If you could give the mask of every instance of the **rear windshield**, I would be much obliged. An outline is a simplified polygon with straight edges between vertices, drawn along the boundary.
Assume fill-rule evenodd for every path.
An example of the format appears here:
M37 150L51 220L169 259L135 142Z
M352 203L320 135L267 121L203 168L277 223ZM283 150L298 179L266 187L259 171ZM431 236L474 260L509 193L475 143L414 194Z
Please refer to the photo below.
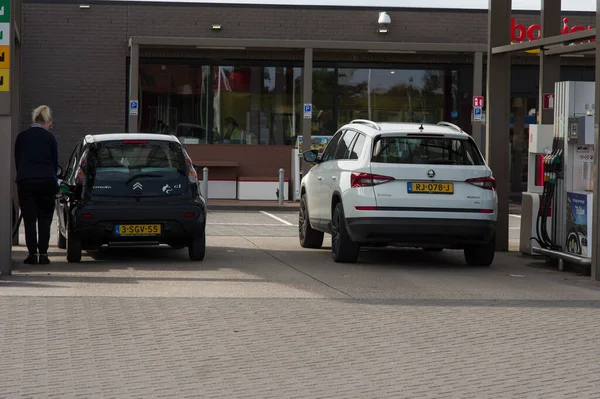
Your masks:
M159 140L151 141L124 140L126 141L111 141L101 142L90 148L89 159L89 174L91 190L94 195L119 196L146 196L181 195L188 190L187 167L183 149L179 144Z
M471 141L467 139L448 138L440 137L414 137L388 136L386 137L380 137L375 141L372 158L372 162L382 163L403 164L436 164L459 165L484 165L483 159Z

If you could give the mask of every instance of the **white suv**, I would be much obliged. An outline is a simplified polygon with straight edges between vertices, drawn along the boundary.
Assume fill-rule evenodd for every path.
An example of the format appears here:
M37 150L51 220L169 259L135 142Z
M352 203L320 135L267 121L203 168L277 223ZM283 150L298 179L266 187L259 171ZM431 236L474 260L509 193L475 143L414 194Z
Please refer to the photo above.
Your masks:
M430 250L463 249L468 265L489 266L494 259L497 210L497 198L492 173L472 138L458 127L444 121L436 125L412 123L378 123L366 120L355 120L340 129L331 139L320 158L316 149L303 154L304 159L314 165L301 181L301 200L299 216L299 235L301 247L321 248L324 232L332 234L332 255L336 262L357 262L361 246L409 246Z

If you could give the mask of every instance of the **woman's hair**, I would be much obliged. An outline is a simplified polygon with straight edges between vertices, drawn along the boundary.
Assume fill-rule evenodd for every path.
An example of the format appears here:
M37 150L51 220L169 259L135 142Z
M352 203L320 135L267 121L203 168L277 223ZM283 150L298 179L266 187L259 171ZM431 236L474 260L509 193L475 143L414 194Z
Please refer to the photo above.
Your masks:
M231 117L226 117L224 121L225 124L231 124L234 128L238 127L238 125L236 121Z
M46 105L42 105L33 110L32 117L33 124L34 123L49 123L53 121L51 109L47 106Z

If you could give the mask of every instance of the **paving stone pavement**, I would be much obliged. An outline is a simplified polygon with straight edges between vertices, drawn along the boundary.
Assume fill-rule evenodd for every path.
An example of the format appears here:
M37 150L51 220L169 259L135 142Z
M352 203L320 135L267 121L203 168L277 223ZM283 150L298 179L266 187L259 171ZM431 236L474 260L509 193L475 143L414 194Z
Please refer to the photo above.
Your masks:
M567 302L522 301L498 303L491 301L391 301L385 302L251 299L241 300L219 299L85 298L41 298L13 297L0 301L0 342L4 369L0 397L81 397L128 398L132 397L293 398L600 398L600 384L596 373L600 351L593 343L599 330L598 303L593 301Z
M229 229L209 236L207 258L200 264L187 261L185 251L155 250L123 250L87 256L79 266L66 263L58 250L52 247L53 265L18 267L13 276L0 279L0 364L3 368L0 398L488 398L600 398L600 348L597 337L600 330L600 285L586 278L545 268L543 264L512 254L499 254L492 268L466 268L461 254L450 250L436 255L420 251L382 250L364 251L358 265L333 264L328 250L302 250L292 234L265 233L277 220L265 215L258 222L247 214L234 219L223 214L213 219L215 229ZM248 235L238 228L259 222L258 234ZM294 215L273 215L293 224ZM235 230L239 235L224 235Z

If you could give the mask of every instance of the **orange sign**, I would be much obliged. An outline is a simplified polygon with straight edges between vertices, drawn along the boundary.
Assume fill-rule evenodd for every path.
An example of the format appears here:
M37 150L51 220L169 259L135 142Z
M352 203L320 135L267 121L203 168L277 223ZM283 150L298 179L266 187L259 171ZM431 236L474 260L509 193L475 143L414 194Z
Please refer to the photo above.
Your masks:
M10 68L10 46L0 46L0 69L6 69Z

